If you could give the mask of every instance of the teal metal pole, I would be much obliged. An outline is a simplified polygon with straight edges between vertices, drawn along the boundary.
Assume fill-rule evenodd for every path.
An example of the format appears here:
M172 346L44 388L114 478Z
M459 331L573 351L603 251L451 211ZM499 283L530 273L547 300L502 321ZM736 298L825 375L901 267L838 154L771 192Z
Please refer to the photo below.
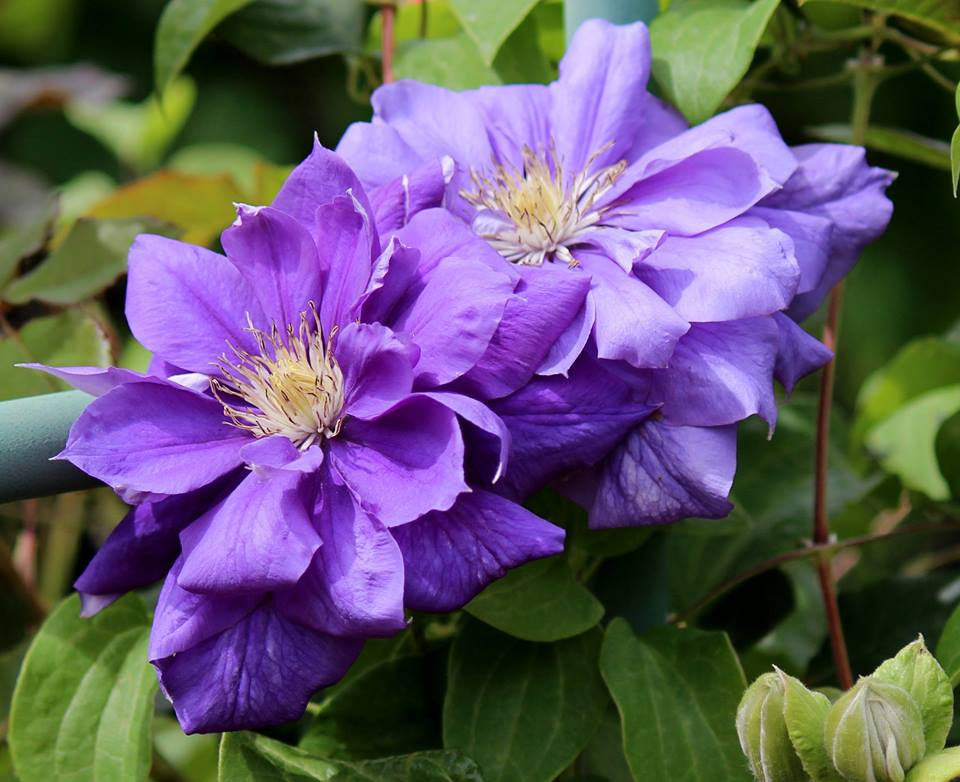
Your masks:
M0 402L0 503L26 499L99 486L99 481L85 474L68 462L49 460L63 449L71 426L81 412L94 398L80 391L68 391Z
M629 23L640 20L649 23L659 14L659 0L564 0L564 26L567 43L581 23L591 18L601 18L619 24Z

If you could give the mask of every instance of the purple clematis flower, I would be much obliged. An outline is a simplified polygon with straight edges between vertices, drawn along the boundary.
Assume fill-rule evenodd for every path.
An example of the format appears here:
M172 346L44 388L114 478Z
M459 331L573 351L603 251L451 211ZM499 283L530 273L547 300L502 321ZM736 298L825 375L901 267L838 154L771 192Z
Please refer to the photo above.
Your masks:
M350 127L337 149L356 169L385 225L399 226L419 209L442 204L482 238L532 286L566 278L589 278L589 290L572 321L554 339L531 382L492 403L514 435L515 452L503 491L520 498L554 478L589 509L592 526L663 523L689 516L721 517L731 510L727 499L736 466L736 423L756 413L775 424L774 377L790 391L798 379L828 362L831 353L796 324L818 307L831 286L848 272L864 246L882 233L892 210L883 192L893 176L866 165L861 148L835 145L786 146L767 110L757 105L740 106L691 129L677 113L646 91L651 56L647 28L640 23L622 27L594 19L578 29L553 84L486 87L460 93L407 80L382 87L373 95L374 119Z
M314 691L342 677L366 638L389 635L405 628L404 608L440 612L458 608L509 567L562 551L563 532L488 488L506 467L510 435L500 419L478 399L452 389L469 374L492 386L514 389L530 372L498 342L511 333L511 311L523 312L531 295L482 240L440 210L422 212L382 246L362 186L339 157L317 145L310 157L295 170L270 208L239 206L237 221L221 237L226 256L157 236L140 236L130 252L126 314L135 337L156 355L148 375L120 369L52 368L48 371L98 396L74 425L62 457L112 486L133 507L76 583L89 614L122 593L164 577L148 653L187 733L251 728L297 719ZM535 358L547 348L526 349Z

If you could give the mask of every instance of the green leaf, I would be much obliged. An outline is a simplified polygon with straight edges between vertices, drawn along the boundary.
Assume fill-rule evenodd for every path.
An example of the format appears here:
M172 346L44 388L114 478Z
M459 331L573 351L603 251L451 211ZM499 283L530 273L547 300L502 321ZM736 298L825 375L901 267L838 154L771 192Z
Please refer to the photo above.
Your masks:
M53 223L57 214L57 199L49 198L36 216L23 223L19 223L0 234L0 289L14 275L21 260L40 251L49 237Z
M219 782L311 782L315 780L334 782L483 782L476 765L471 759L455 751L432 751L362 762L334 762L315 757L302 750L258 734L241 732L224 734L220 747Z
M313 780L332 780L337 767L332 763L316 757L296 748L258 734L243 732L223 734L220 745L218 780L222 782L309 782Z
M597 778L610 782L634 782L623 750L619 715L611 702L604 714L600 726L588 745L577 759L577 767L586 779L591 780Z
M431 683L427 675L428 658L408 655L376 664L347 680L322 702L316 716L300 740L300 748L315 755L332 758L359 759L380 757L442 746L438 714L441 695L431 692ZM434 693L436 702L432 704L427 697Z
M953 691L947 674L926 647L921 637L902 649L892 658L885 661L873 672L872 677L898 685L910 694L921 712L927 754L940 751L944 746L953 721Z
M936 456L940 471L946 480L952 498L960 497L960 412L945 420L936 436L935 445Z
M153 735L154 745L158 754L180 773L184 782L211 782L216 779L220 738L218 734L184 734L179 724L173 716L160 715L153 720Z
M872 125L866 131L863 142L867 147L938 169L950 170L950 150L947 144L940 140L931 138L901 128ZM837 123L810 127L806 129L808 134L818 139L840 143L853 143L852 127L848 124Z
M257 0L228 19L219 30L226 39L249 55L266 64L273 65L289 64L338 52L358 51L361 47L365 16L365 3L361 0Z
M831 706L830 700L821 693L808 690L800 681L779 671L784 687L784 718L792 745L802 764L804 770L814 782L842 782L842 778L834 769L826 750L823 737L826 718Z
M908 402L926 392L944 386L960 383L960 344L938 337L925 337L911 342L901 349L889 362L869 376L861 387L857 401L857 417L855 423L855 436L860 440L868 430L891 415Z
M949 487L939 468L935 448L937 433L944 421L960 410L960 384L929 391L913 399L870 430L866 438L866 445L887 470L897 475L907 487L923 492L933 499L944 500L950 497Z
M253 0L171 0L164 9L157 26L154 47L154 73L157 92L161 94L183 69L194 51L204 38L226 17L249 4Z
M148 218L176 226L183 230L182 241L207 246L235 219L233 202L240 199L243 193L231 177L224 175L192 175L169 171L160 171L121 188L91 209L88 216L99 218Z
M157 233L168 236L176 236L179 232L171 226L159 222L139 219L98 220L85 218L77 221L64 240L40 265L9 285L4 293L4 299L14 303L24 303L33 299L55 304L72 304L94 296L107 288L126 272L127 255L134 238L141 233Z
M669 98L691 123L698 123L710 117L747 71L763 32L780 0L758 0L752 3L736 0L674 0L668 11L655 19L650 28L654 76Z
M950 144L950 164L954 197L956 197L960 183L960 126L958 126L953 133Z
M157 165L185 123L193 108L197 90L190 79L181 77L170 83L163 94L162 101L154 94L138 104L118 101L103 105L84 103L72 103L65 108L65 116L74 126L96 138L122 162L137 171L145 171Z
M735 654L725 634L669 627L658 628L638 639L624 620L616 619L607 628L600 659L601 672L621 715L624 751L635 779L680 782L748 781L749 777L735 730L735 716L746 682Z
M577 757L595 732L604 711L606 697L596 664L602 636L598 630L552 644L522 642L473 621L459 635L451 648L447 690L443 713L444 746L460 749L478 761L486 782L550 782Z
M480 3L469 0L451 0L451 5L464 30L477 46L485 64L492 65L497 53L508 37L524 20L537 4L538 0L490 0Z
M949 678L952 687L956 688L960 683L960 604L951 614L943 629L936 648L936 656Z
M110 362L109 342L101 326L90 316L78 310L70 310L60 314L31 320L16 335L0 338L0 400L11 399L62 390L68 387L60 381L35 371L13 366L18 363L38 362L63 366L107 366Z
M954 38L960 38L960 2L956 0L838 0L846 4L899 16L929 27L938 32ZM810 0L800 0L800 4L803 5Z
M4 722L8 717L13 694L17 678L29 644L24 640L0 653L0 723Z
M559 556L533 562L511 571L503 578L491 584L465 607L468 612L497 629L524 640L546 642L555 641L581 634L597 624L603 615L603 607L590 591L577 581L564 558Z
M26 656L13 700L9 737L15 768L22 782L45 782L95 780L102 782L127 782L146 779L150 761L150 724L157 681L155 672L146 660L150 618L140 597L130 594L91 619L80 618L80 598L75 595L64 601L42 625Z

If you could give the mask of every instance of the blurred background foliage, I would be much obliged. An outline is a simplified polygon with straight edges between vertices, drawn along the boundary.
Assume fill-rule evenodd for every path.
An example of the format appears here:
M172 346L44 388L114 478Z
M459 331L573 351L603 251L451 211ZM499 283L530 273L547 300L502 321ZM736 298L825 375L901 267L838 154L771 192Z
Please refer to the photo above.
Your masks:
M289 168L308 153L314 133L331 148L350 122L370 118L369 95L381 81L381 9L355 0L0 0L0 400L61 390L58 381L12 367L18 361L146 367L149 356L131 340L123 318L125 254L134 236L147 230L212 247L233 217L232 202L269 203ZM834 684L820 596L804 543L810 536L816 379L809 379L785 405L772 441L762 426L743 426L735 512L724 522L688 521L666 530L586 531L582 513L545 491L530 505L570 530L566 555L521 569L492 587L455 617L422 619L398 639L371 643L346 681L322 695L305 722L270 734L323 758L352 761L442 747L440 734L473 737L472 753L488 779L552 779L556 757L567 779L622 780L642 767L643 735L635 734L634 757L623 756L620 720L590 661L596 662L630 732L632 715L656 711L668 728L690 710L704 709L707 733L718 727L721 753L675 741L680 753L714 752L710 760L744 771L733 738L732 709L743 686L733 649L750 678L774 663L814 684ZM960 221L952 193L950 140L959 119L952 89L959 77L960 7L953 1L879 0L791 3L772 0L660 0L663 13L653 26L656 88L696 120L746 99L767 104L790 143L850 139L852 59L870 35L886 70L873 101L867 140L872 162L900 172L889 192L896 208L888 233L867 251L847 281L831 449L830 502L842 610L854 670L866 672L922 631L934 645L960 598ZM553 79L569 33L597 4L555 0L496 2L430 0L397 6L394 73L456 88ZM0 506L0 734L5 735L13 685L30 637L125 511L113 494L101 489ZM557 717L542 660L549 649L559 681L576 681L577 722L556 736L544 765L507 770L494 755L499 741L537 747L538 737L495 731L517 713ZM215 779L218 765L216 737L185 737L161 704L145 756L155 782ZM647 660L664 677L722 689L705 706L694 692L668 706L617 697L637 684L617 680L627 658ZM271 738L247 736L224 742L221 779L264 779L278 751ZM477 692L483 659L502 653L515 662L500 674L504 692ZM960 618L953 618L941 644L941 661L960 679ZM666 621L716 632L697 637L696 651L666 631L631 637ZM696 49L698 25L735 37L737 45ZM656 2L608 2L625 20L657 11ZM482 725L459 713L453 694L490 712ZM540 700L512 701L510 686L544 687ZM378 766L377 776L334 778L428 779ZM14 779L6 746L0 742L0 782ZM713 80L703 84L690 76L691 62ZM455 660L443 707L447 654ZM596 624L610 623L601 654ZM356 707L380 698L377 714ZM821 313L805 325L819 334Z

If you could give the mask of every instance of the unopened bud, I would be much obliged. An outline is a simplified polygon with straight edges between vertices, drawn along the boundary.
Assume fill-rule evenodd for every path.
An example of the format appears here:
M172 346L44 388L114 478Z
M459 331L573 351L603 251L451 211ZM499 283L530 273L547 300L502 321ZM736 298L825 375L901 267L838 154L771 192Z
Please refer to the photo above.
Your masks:
M748 760L752 773L758 782L806 782L808 779L790 741L783 713L784 699L784 685L778 673L768 673L761 676L746 690L738 708L736 724L741 747Z
M897 685L869 677L862 679L833 705L827 716L824 731L825 746L835 768L845 779L869 782L903 782L907 772L923 757L925 746L922 717L914 700L906 690Z

